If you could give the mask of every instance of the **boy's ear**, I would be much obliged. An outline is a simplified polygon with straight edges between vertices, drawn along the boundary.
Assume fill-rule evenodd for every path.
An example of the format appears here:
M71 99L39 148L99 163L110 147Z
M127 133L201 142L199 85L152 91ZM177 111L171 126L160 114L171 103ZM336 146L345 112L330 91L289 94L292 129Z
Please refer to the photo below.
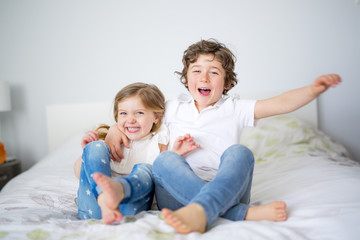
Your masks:
M224 84L224 88L225 90L229 90L231 86L231 82L227 83L229 84Z

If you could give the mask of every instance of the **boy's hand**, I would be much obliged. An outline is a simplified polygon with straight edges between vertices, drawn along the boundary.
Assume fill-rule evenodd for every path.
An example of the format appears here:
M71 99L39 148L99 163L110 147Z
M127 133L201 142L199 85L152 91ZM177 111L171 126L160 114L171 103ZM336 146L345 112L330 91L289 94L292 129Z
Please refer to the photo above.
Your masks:
M339 75L335 74L326 74L328 75L323 75L315 79L314 83L311 85L312 87L313 92L317 95L318 95L324 92L330 87L335 87L341 82L341 78Z
M89 143L93 141L97 141L98 139L98 132L94 130L95 131L90 131L84 136L83 137L81 141L81 145L83 149L88 143Z
M125 147L130 148L130 146L127 137L124 133L120 131L116 125L112 125L109 129L105 139L105 143L106 143L110 151L112 160L120 162L124 157L123 153L122 152L121 145L122 143Z
M189 135L191 134L186 134L185 136L181 136L177 138L174 144L172 151L176 153L181 156L182 156L200 147L200 145L195 143L194 139Z

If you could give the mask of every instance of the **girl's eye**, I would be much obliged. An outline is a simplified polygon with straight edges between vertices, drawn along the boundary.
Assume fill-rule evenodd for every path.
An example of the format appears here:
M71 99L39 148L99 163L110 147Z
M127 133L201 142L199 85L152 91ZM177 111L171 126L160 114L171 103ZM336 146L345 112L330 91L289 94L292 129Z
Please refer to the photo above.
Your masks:
M211 74L218 75L218 73L216 72L211 72Z
M135 114L139 115L143 115L145 113L140 111Z
M119 115L126 115L126 112L119 112Z
M200 73L200 70L193 70L194 73Z

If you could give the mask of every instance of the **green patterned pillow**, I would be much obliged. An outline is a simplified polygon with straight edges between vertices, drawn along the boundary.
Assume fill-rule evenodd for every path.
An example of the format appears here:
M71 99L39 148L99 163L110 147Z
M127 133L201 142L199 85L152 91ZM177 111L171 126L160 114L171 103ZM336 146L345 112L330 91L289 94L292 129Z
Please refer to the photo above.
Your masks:
M245 145L250 148L253 152L257 163L266 162L271 159L281 158L308 153L314 150L313 140L319 132L312 126L310 124L291 116L283 115L259 120L254 128L245 128L242 134L240 143Z

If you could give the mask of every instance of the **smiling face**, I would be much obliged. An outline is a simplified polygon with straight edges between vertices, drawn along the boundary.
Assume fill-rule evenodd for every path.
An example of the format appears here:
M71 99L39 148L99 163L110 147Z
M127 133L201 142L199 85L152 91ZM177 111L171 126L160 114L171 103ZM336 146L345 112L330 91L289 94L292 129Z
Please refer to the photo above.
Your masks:
M118 110L117 125L120 130L131 140L138 140L144 137L149 134L153 126L153 124L158 122L160 120L156 117L154 112L145 108L140 97L136 96L132 96L124 99L118 103Z
M222 96L223 92L226 87L224 86L225 80L225 71L223 68L221 63L211 54L205 55L199 55L198 59L193 63L190 64L187 76L188 83L186 85L190 93L195 100L195 104L199 112L204 109L215 104Z

